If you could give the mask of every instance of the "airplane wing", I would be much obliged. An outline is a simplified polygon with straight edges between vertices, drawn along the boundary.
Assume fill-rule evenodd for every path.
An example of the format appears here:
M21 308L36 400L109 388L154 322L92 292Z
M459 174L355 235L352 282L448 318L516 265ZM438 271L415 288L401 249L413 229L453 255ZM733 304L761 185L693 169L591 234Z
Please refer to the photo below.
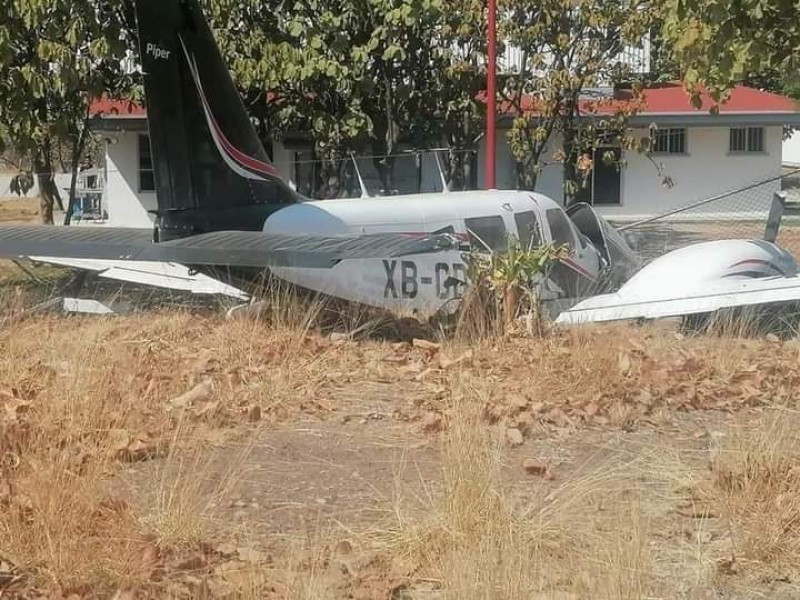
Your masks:
M249 295L241 290L201 273L193 272L183 265L172 263L140 261L120 261L91 259L74 259L43 256L28 256L28 260L95 272L98 277L175 290L186 291L196 294L223 295L245 301L249 299Z
M561 324L575 324L635 319L651 319L683 316L717 311L719 309L796 301L800 301L800 276L748 279L729 279L706 285L702 291L692 294L682 294L676 288L674 296L648 300L645 296L627 297L619 293L596 296L585 300L562 312L555 322Z
M268 268L273 267L331 268L344 259L388 258L442 251L457 248L458 240L446 234L422 237L403 234L383 233L379 234L324 236L292 234L269 234L257 231L218 231L160 243L153 243L151 230L120 228L59 227L40 225L28 226L0 226L0 257L14 259L35 256L54 258L179 263L189 265Z

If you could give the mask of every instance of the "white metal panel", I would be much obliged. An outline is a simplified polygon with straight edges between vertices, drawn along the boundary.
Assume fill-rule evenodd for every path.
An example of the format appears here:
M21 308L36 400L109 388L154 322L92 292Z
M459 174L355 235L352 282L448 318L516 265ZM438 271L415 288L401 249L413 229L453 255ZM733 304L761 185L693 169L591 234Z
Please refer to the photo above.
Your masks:
M246 300L250 297L241 290L200 273L190 272L188 268L180 264L143 261L124 261L77 259L48 257L37 257L31 256L29 260L97 272L100 277L133 283L189 292L197 294L223 295Z
M467 217L475 217L501 215L509 211L503 205L508 205L515 211L529 210L537 204L546 208L558 207L552 200L542 195L529 192L505 191L470 191L436 195L414 195L379 197L366 200L358 198L315 201L288 206L270 216L264 226L264 231L268 233L303 233L323 235L351 233L355 234L389 232L419 233L433 231Z
M704 292L688 297L677 297L648 301L643 300L626 302L616 294L598 296L584 301L576 305L571 309L560 314L555 323L562 324L575 324L635 319L651 319L673 317L711 312L726 308L795 301L800 300L800 277L795 276L791 278L776 278L765 280L730 280L710 287Z
M64 298L63 300L62 307L65 312L103 315L110 314L114 314L113 310L104 304L98 301L90 299Z

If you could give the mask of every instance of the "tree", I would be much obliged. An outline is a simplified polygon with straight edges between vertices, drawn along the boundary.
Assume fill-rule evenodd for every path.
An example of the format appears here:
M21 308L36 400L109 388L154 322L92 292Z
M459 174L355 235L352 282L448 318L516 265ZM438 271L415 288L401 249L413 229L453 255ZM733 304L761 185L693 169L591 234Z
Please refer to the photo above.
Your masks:
M278 17L287 11L284 1L265 2L261 0L202 0L203 8L221 51L227 62L231 67L248 111L255 122L260 137L268 150L273 139L280 136L284 130L283 123L279 116L281 101L268 94L269 85L277 79L277 72L286 58L280 51L279 42L291 42L292 38L282 31L281 25L285 20Z
M421 115L421 108L426 102L425 94L430 88L437 31L441 14L441 0L357 0L356 4L365 24L364 35L365 44L357 56L362 59L365 87L362 105L371 125L371 149L374 165L379 174L383 193L392 194L394 189L395 152L401 136L423 145L427 142L431 132Z
M699 106L701 90L706 90L716 102L725 101L733 84L763 77L778 80L781 91L789 92L800 89L800 25L797 0L661 0L664 18L660 33L681 73L683 80L695 103Z
M419 119L432 129L428 137L438 142L443 139L449 151L445 163L445 174L451 190L471 189L477 185L476 161L478 144L484 132L486 113L485 93L487 77L486 68L487 39L486 26L486 4L484 0L451 0L441 17L441 23L438 29L440 36L436 45L431 69L430 86L421 96L428 103L418 107Z
M310 194L324 198L342 195L344 166L349 152L359 140L369 136L371 125L361 106L364 88L363 57L358 53L366 42L362 17L354 3L347 0L324 4L314 0L298 0L290 5L279 3L268 5L252 0L207 0L206 4L222 51L232 68L234 76L266 143L293 131L306 133L321 164L317 183Z
M88 126L92 102L105 94L119 97L130 93L134 80L122 72L122 63L131 44L130 34L117 3L86 0L9 0L0 11L0 140L19 154L29 156L40 189L42 222L52 224L54 203L63 207L54 176L57 148L62 143L70 149L70 166L73 173L67 217L71 215L79 162L90 135Z
M575 198L592 169L595 149L602 145L616 145L629 149L646 145L646 141L632 137L626 123L639 107L641 87L638 70L622 57L627 50L640 47L653 22L654 11L650 4L636 0L501 0L500 5L504 17L501 24L505 39L518 51L519 63L511 68L503 86L505 99L515 116L509 138L512 153L517 161L519 188L534 189L541 170L550 161L564 163L564 197L569 201ZM588 92L601 86L612 86L625 83L624 102L598 94L593 97ZM557 133L563 141L551 154L549 150ZM618 162L617 154L607 151L602 160Z
M440 145L443 137L458 149L474 147L482 108L476 97L485 75L478 60L483 12L480 0L458 0L464 11L444 10L443 0L340 0L322 3L317 0L297 0L291 4L266 7L252 0L206 0L220 44L233 69L237 81L265 135L278 138L290 131L307 132L321 166L313 195L327 197L350 194L355 183L348 173L352 151L371 153L385 194L393 192L394 157L402 140L419 149ZM451 171L458 187L472 176L463 166L463 153L454 151Z

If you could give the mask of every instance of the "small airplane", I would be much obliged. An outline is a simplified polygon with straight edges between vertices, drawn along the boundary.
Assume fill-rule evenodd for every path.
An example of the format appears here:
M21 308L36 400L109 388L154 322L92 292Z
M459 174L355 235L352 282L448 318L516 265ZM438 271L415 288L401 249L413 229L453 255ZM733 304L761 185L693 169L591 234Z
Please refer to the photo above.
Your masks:
M135 6L158 203L153 229L16 226L0 227L0 256L65 266L97 273L100 277L247 300L248 294L218 277L224 272L234 282L262 276L265 271L296 286L355 302L387 309L432 313L460 298L468 281L464 250L473 247L502 252L512 234L525 246L553 243L569 247L569 255L554 266L547 280L552 296L571 297L607 287L636 258L624 240L587 205L571 218L556 202L538 193L517 191L477 191L315 201L302 197L284 181L268 159L197 0L136 0Z
M110 228L0 226L0 257L61 265L113 279L204 294L221 294L248 302L249 295L233 283L268 274L305 289L385 309L431 313L456 304L468 284L465 249L503 251L511 234L525 247L549 243L568 246L568 255L553 265L544 280L544 298L567 303L556 321L565 324L703 314L725 307L748 306L800 300L800 278L795 260L771 240L734 240L700 243L668 253L643 267L623 236L585 203L565 209L548 197L534 192L493 190L315 201L303 197L288 185L269 161L197 0L134 0L158 203L153 230Z

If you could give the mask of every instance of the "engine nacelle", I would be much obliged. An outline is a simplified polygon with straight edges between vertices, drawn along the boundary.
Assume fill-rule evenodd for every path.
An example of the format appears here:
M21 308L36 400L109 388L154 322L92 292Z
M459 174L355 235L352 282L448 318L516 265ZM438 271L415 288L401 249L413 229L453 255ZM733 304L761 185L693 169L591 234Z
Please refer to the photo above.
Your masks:
M670 252L658 258L644 267L619 289L616 296L627 301L657 301L683 294L689 295L701 293L717 282L734 279L757 279L796 276L798 271L797 263L790 254L775 244L760 240L746 240L734 239L696 243Z

